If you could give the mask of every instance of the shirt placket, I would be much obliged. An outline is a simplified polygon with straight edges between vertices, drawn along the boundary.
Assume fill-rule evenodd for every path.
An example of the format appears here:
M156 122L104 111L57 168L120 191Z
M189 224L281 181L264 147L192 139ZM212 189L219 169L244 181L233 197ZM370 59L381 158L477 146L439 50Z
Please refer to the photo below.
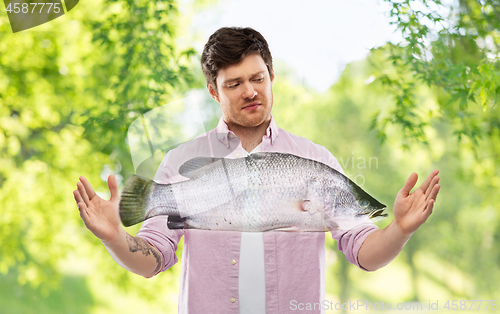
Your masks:
M230 258L228 262L229 272L229 292L228 298L230 313L239 313L239 299L238 301L239 291L238 287L239 285L239 267L240 257L241 237L241 233L237 232L233 233L231 231L230 252ZM240 158L246 155L243 149L240 144L228 157L233 158ZM229 140L234 140L235 138L234 134L230 133L228 135Z
M278 290L278 276L277 271L278 271L276 263L277 259L276 246L276 236L274 232L266 232L263 234L264 240L265 268L266 284L266 313L279 313Z
M266 288L266 313L279 313L278 277L277 258L277 249L276 236L274 232L265 232L263 235L264 244L265 264ZM269 152L273 143L269 133L263 139L261 147L261 152Z
M227 301L230 305L229 304L230 313L239 313L238 290L238 284L239 264L240 250L241 234L236 232L231 232L230 249L230 257L228 261L227 261L229 269L229 291Z

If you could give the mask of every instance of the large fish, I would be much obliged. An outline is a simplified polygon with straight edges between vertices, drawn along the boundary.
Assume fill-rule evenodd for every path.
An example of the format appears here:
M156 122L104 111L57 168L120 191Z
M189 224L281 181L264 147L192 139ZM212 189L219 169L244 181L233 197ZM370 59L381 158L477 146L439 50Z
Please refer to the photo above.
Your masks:
M388 215L382 213L386 206L377 201L345 176L323 163L289 154L277 153L253 153L244 158L234 159L198 157L185 162L179 169L179 173L190 179L178 183L170 184L158 184L149 179L133 176L127 180L121 196L120 215L124 225L129 226L158 215L168 215L167 227L171 229L183 229L192 228L214 230L255 231L280 230L285 231L320 231L344 229L374 217L384 217Z

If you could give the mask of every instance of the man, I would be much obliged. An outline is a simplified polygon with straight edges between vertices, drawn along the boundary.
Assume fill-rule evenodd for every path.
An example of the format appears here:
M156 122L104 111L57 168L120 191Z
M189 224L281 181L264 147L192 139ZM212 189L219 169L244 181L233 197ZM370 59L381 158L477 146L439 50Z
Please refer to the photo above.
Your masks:
M74 194L84 223L103 243L115 260L126 269L148 278L177 263L175 253L178 241L184 236L184 244L179 307L179 313L292 313L291 303L319 303L323 299L324 281L324 232L277 232L249 233L200 230L168 230L165 217L154 217L145 222L135 238L121 228L118 212L119 197L115 178L111 175L107 181L112 196L107 202L98 197L86 179L81 177ZM181 180L178 170L182 162L197 156L226 151L227 158L238 158L257 151L290 153L322 162L342 172L337 160L323 147L278 128L271 114L273 102L272 85L274 78L271 55L267 43L260 33L250 28L221 28L209 38L202 55L202 67L207 80L207 88L210 94L221 106L223 114L216 129L209 132L205 138L198 138L173 150L166 155L155 176L155 182L172 183ZM330 233L348 260L366 270L372 271L384 266L397 256L410 237L428 218L439 190L437 171L435 169L420 187L410 194L418 176L413 172L398 194L394 206L394 219L389 226L380 231L372 222L354 225L348 230L338 230Z

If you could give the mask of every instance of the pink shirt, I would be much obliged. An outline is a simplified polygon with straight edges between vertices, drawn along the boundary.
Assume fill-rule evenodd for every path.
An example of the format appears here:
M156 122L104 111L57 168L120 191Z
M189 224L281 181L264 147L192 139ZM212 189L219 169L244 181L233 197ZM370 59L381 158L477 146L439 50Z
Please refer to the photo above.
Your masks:
M145 221L137 235L143 238L159 250L163 258L163 271L171 267L178 261L175 254L179 240L184 235L179 302L179 313L238 313L238 282L241 232L187 229L183 230L171 230L167 228L165 216L158 216ZM263 232L266 291L266 313L296 313L291 308L291 301L298 303L319 303L324 299L325 255L325 232L275 232ZM216 128L197 138L170 151L165 157L159 167L155 177L156 182L165 184L178 182L187 179L179 175L178 169L187 160L199 156L238 158L247 155L238 139L221 119ZM272 118L266 135L262 137L261 151L288 153L322 162L343 173L342 169L333 155L324 147L280 129ZM358 252L363 242L369 234L379 228L371 222L364 222L348 230L342 230L331 232L332 237L338 242L338 249L344 253L349 262L359 266L357 259ZM320 310L307 312L320 314Z

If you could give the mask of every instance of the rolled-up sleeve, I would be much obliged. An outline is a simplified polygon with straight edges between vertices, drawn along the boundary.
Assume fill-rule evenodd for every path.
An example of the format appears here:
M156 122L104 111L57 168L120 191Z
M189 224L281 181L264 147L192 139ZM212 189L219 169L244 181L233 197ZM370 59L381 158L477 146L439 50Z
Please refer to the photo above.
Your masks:
M160 215L151 218L145 221L141 227L137 235L145 240L156 248L161 254L163 261L163 267L158 273L166 270L176 264L178 260L176 253L178 247L178 243L184 234L184 230L172 230L167 227L167 220L168 216L164 215ZM180 178L187 179L178 175L177 170L184 161L180 158L175 158L171 156L185 156L182 154L171 154L175 149L166 154L157 170L154 179L155 182L161 184L168 184L180 181Z
M169 230L166 222L167 216L158 216L146 220L137 234L137 236L142 238L155 247L161 254L163 261L163 266L160 272L164 271L171 267L178 262L176 252L180 239L183 235L183 230Z
M379 229L374 223L370 222L366 222L347 230L339 230L331 232L333 238L337 241L338 245L338 249L343 252L349 262L359 267L364 270L369 271L359 265L358 258L358 254L361 247L363 243L370 233L374 231Z

